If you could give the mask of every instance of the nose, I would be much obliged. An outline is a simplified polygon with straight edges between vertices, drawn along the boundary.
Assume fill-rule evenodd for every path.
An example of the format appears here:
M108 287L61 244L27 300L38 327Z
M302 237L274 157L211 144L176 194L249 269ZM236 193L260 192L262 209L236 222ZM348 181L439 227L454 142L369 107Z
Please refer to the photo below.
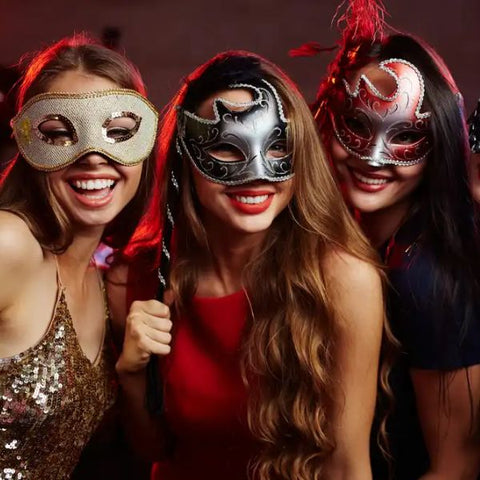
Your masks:
M94 167L107 164L109 163L109 160L103 155L97 152L88 152L79 159L77 163L82 166L89 167Z
M366 158L367 164L372 167L379 167L383 166L385 162L384 158L388 156L383 136L379 133L372 142L368 158Z

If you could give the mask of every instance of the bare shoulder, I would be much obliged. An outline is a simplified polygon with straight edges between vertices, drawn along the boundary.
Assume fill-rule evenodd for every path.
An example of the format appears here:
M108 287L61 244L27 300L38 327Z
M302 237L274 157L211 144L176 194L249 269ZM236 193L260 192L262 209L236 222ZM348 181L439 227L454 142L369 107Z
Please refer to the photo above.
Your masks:
M332 249L325 256L322 265L330 303L333 310L337 337L333 351L335 375L338 387L334 394L334 416L332 422L333 432L337 445L333 456L326 462L327 478L372 478L369 459L369 442L377 395L377 384L384 316L381 276L374 265L338 249Z
M20 274L24 271L32 268L44 261L44 253L41 246L32 233L25 221L18 216L10 212L0 210L0 273L5 270L15 270Z
M9 212L0 210L0 284L2 287L0 290L0 310L4 310L14 303L20 290L32 277L38 269L42 267L44 260L44 253L39 243L33 235L28 226L21 218L14 214Z
M323 267L326 280L339 288L357 288L367 290L372 287L381 289L381 276L377 267L371 263L342 250L331 248L326 254L323 260Z
M325 256L323 263L324 274L331 299L337 312L350 328L355 324L372 326L382 326L384 315L383 292L381 274L376 266L368 262L339 249L331 249Z

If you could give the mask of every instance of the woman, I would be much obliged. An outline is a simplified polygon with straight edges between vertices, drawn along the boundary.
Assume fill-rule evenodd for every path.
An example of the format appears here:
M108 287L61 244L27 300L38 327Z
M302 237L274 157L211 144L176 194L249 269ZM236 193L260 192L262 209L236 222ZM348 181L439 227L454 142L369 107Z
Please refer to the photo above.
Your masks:
M480 332L479 241L474 225L474 206L468 189L467 174L467 139L462 112L461 97L447 68L431 47L407 35L382 35L382 12L373 1L365 11L365 2L351 1L345 19L346 23L341 50L329 68L329 76L321 85L314 110L329 150L335 172L348 202L354 210L364 231L381 254L387 266L391 286L388 296L388 314L393 332L402 345L397 365L391 376L395 409L388 425L394 479L403 480L443 478L476 479L479 471L480 450L470 437L476 420L473 413L480 398ZM378 456L374 471L375 478L387 478L386 467Z
M148 159L156 138L157 113L144 97L145 90L138 71L122 56L94 43L83 36L76 36L59 42L35 56L27 69L19 90L19 110L11 124L20 153L8 167L0 187L0 280L2 287L0 297L0 478L68 479L84 447L116 397L114 362L101 274L96 267L93 254L100 242L119 249L126 245L138 221L149 193L154 163Z
M174 169L183 164L183 173L172 184L180 187L179 207L174 220L172 208L166 214L175 224L170 290L164 303L153 300L156 281L145 291L147 269L138 256L128 270L117 268L110 295L117 324L125 324L125 342L117 367L134 441L140 450L164 461L157 464L152 477L164 480L245 478L332 479L371 478L368 443L376 395L377 371L383 321L382 286L368 245L351 220L326 164L311 114L296 87L276 66L254 54L233 51L220 54L193 72L173 99L161 129L160 141L166 167L163 193ZM149 417L144 407L146 365L152 355L159 355L164 394L163 428ZM128 279L128 289L119 285ZM149 258L160 256L154 249Z

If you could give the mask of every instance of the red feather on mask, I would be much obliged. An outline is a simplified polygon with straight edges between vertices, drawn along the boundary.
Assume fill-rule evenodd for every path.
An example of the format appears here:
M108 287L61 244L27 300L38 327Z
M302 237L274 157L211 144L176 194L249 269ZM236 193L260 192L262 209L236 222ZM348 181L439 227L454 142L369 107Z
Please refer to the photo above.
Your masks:
M338 42L339 50L337 54L327 67L327 76L320 85L314 107L315 117L319 123L324 123L329 101L340 79L345 77L348 70L354 65L358 67L363 61L368 62L368 49L375 43L384 42L388 35L388 30L392 30L385 20L386 10L382 0L344 0L337 9L332 22L337 18L336 24L341 32L341 36ZM361 55L361 60L357 57ZM343 14L339 14L343 10Z
M288 53L290 57L309 57L314 56L322 52L333 51L339 47L336 45L327 47L323 47L317 42L312 41L304 44L299 47L290 49Z
M338 19L336 23L338 28L342 30L342 43L345 45L367 40L372 42L384 40L388 26L385 20L386 10L382 0L349 0L348 5L344 13ZM345 0L338 7L334 17L335 19L346 2Z

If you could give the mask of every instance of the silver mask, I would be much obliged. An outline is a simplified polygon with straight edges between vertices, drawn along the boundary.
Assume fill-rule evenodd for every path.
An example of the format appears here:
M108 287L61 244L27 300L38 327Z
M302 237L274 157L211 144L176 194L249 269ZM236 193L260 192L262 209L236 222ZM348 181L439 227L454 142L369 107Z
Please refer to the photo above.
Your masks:
M291 152L287 151L287 133L288 121L285 117L280 99L274 87L264 80L262 86L244 84L233 84L229 88L249 89L253 94L253 100L245 103L234 103L218 97L213 101L214 119L202 118L182 108L178 111L178 146L180 154L186 154L196 169L210 181L226 185L238 185L260 180L271 182L281 182L293 177ZM209 151L225 145L233 148L241 153L242 159L229 161L216 158ZM267 154L280 141L285 153L279 156ZM241 110L232 110L231 107L241 107Z

